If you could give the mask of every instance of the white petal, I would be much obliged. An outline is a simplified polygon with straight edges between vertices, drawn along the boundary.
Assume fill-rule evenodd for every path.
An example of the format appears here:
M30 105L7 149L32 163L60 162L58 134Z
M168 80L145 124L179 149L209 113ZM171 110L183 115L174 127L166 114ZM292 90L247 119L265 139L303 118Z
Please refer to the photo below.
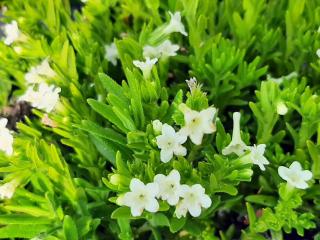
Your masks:
M144 183L140 180L136 178L133 178L130 183L130 190L133 192L142 191L146 188L145 187Z
M278 173L281 178L287 181L288 179L288 173L289 169L287 167L281 166L278 168Z
M209 208L211 206L212 202L211 198L207 195L203 195L201 199L201 204L203 208Z
M294 161L290 166L289 168L294 171L297 171L298 172L302 170L302 168L300 162L296 161Z
M187 149L181 145L178 145L178 146L174 148L174 154L177 156L186 156L187 153Z
M212 107L209 107L209 108L202 110L200 113L201 118L205 120L206 121L213 121L214 117L216 113L216 109Z
M169 173L168 177L174 181L174 182L178 182L179 183L180 181L180 177L181 179L180 175L179 171L178 171L174 169Z
M158 195L159 191L159 185L156 183L149 183L146 185L146 189L148 196L154 197Z
M145 209L148 211L153 213L158 211L159 209L159 204L157 200L154 198L152 198L148 200L145 206Z
M194 133L190 134L190 138L193 143L197 145L200 145L202 143L203 133L201 132L192 132Z
M125 193L121 199L121 201L120 201L122 205L130 207L135 200L135 194L131 192L126 192L128 193Z
M166 148L167 144L167 136L163 135L158 136L156 137L156 141L158 146L158 148L163 149L161 148Z
M292 183L291 184L295 187L299 189L307 189L308 188L308 184L302 180L300 181L299 181Z
M166 178L165 175L161 174L157 174L154 178L154 182L158 183L160 186L162 183L165 179Z
M302 171L301 177L304 181L308 181L311 180L313 175L311 171L307 170L303 170L305 171Z
M187 140L188 135L185 130L180 129L178 133L177 131L175 138L177 143L182 144L186 142Z
M1 118L0 121L0 130L2 128L6 128L6 126L8 122L9 121L5 118Z
M132 206L131 209L131 213L133 217L137 217L142 215L144 209L142 207L138 206Z
M177 204L179 201L179 195L171 195L167 200L168 204L172 206L178 205Z
M174 128L171 126L165 123L164 125L163 123L162 130L162 134L166 136L176 137L175 136L176 134Z
M201 213L201 209L200 205L196 204L194 204L189 206L188 205L188 209L191 215L191 216L195 217L199 217Z
M161 150L160 153L160 158L162 162L166 163L170 161L173 157L173 151L171 150Z

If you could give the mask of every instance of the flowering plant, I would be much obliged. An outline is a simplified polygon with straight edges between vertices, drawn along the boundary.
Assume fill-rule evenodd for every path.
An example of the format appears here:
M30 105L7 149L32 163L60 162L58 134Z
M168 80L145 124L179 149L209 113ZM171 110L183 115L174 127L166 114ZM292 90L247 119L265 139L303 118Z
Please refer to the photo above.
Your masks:
M259 0L224 1L198 0L151 1L147 0L81 0L16 0L1 2L0 87L0 239L46 239L50 240L105 239L203 239L208 240L255 239L269 239L320 238L319 202L320 156L320 100L319 96L320 58L320 2L316 0L269 1Z

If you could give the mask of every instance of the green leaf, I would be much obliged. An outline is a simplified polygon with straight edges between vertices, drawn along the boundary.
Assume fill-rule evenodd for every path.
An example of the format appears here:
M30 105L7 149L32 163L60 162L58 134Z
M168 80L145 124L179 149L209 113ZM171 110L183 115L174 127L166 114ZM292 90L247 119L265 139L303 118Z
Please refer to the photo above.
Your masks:
M180 218L180 219L173 217L170 222L170 226L169 227L171 232L174 233L175 233L182 229L186 223L186 218Z
M166 215L162 213L154 213L156 214L152 214L151 219L149 221L151 225L156 227L159 226L170 226L170 222Z
M63 225L63 229L65 240L77 240L79 239L78 236L77 226L76 225L72 218L70 216L66 215L64 219Z
M40 234L40 233L48 231L49 227L48 225L34 224L22 224L18 223L20 224L14 224L5 226L0 228L0 238L3 239L19 238L23 238L30 239Z
M44 217L35 217L26 215L18 214L8 214L6 215L0 215L0 224L5 225L17 224L26 225L31 224L40 225L49 224L53 221L52 220Z
M272 196L262 195L249 195L244 199L247 201L253 203L259 204L264 206L273 207L275 206L277 202L277 198Z
M129 219L133 218L131 214L130 208L126 207L120 207L118 208L112 212L111 217L112 219L116 219L123 218Z

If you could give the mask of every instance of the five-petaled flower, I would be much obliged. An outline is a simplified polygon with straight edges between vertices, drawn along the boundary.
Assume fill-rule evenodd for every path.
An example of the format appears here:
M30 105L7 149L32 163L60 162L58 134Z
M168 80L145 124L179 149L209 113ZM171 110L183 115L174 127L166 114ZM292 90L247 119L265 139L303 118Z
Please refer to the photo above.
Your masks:
M166 176L162 174L157 174L154 178L154 182L158 184L159 188L159 192L157 197L167 201L169 205L173 206L177 204L179 200L180 196L180 173L176 170L174 169Z
M217 111L215 107L210 107L199 112L191 109L184 104L180 104L179 109L183 112L184 116L184 119L185 123L180 132L182 135L189 136L191 140L194 144L199 145L202 143L203 135L205 134L209 134L215 132L216 128L216 127L213 121L215 117Z
M37 83L41 83L43 80L43 78L52 78L56 76L56 72L50 67L48 60L48 58L46 58L38 65L31 68L29 72L25 74L25 78L27 82L27 83L32 84Z
M205 194L205 190L200 184L196 184L191 186L185 185L181 185L180 190L180 197L183 197L182 198L179 202L176 207L175 213L177 217L178 218L185 217L188 211L193 217L199 217L201 213L202 208L206 209L210 207L212 203L212 202L209 196Z
M50 85L50 86L43 82L39 84L37 89L35 91L35 86L30 86L27 90L24 95L22 95L19 99L19 101L24 101L29 102L32 106L32 107L40 109L45 111L48 113L52 111L55 107L57 104L59 100L59 94L61 90L59 87L55 87L54 85Z
M120 201L122 205L130 207L132 216L136 217L141 215L142 214L144 210L146 210L153 213L158 211L159 207L159 204L156 198L159 192L159 188L158 184L154 183L149 183L145 185L143 182L136 178L133 178L130 183L130 192L125 193L125 194L121 199L121 201Z
M179 32L183 35L186 36L188 35L182 22L181 21L181 13L179 12L175 12L173 15L170 11L169 13L171 18L169 24L165 27L164 31L166 34L170 34L174 32Z
M170 40L165 40L164 42L157 46L150 46L148 45L143 47L143 55L146 59L147 57L152 58L166 58L168 57L175 56L178 54L176 53L179 49L179 45L173 44L172 43Z
M0 121L0 151L2 151L4 152L9 156L13 154L13 143L14 139L13 136L8 128L6 128L8 121L6 118L1 118Z
M142 72L145 79L149 78L151 71L154 65L158 60L157 58L149 59L151 58L147 57L145 62L140 61L136 60L133 61L133 63L136 67L140 68Z
M14 194L15 191L18 185L18 181L16 181L15 179L11 181L3 184L3 185L0 186L0 199L11 199Z
M117 60L119 57L118 51L115 43L112 43L108 45L105 45L105 58L115 66L117 65Z
M300 163L298 161L294 161L290 166L289 168L282 166L281 165L278 169L278 173L280 177L286 181L290 185L296 188L300 189L304 189L308 188L307 180L308 181L312 179L312 172L308 170L303 170Z
M222 151L223 156L224 155L228 155L232 153L234 153L239 156L243 155L247 149L248 148L246 144L242 141L240 133L240 119L241 115L240 112L237 112L233 113L233 128L232 139L229 145L225 147Z
M162 162L168 162L172 159L173 155L180 156L184 156L188 153L187 152L186 148L181 145L187 140L187 136L183 134L177 133L175 132L174 128L167 124L163 124L162 129L162 133L160 136L156 137L157 144L159 148L160 150L161 148L160 154L160 158Z
M21 33L18 27L18 25L16 21L13 21L9 23L4 25L4 31L5 37L4 42L6 45L10 45L16 41L21 37Z
M268 165L269 163L269 162L264 156L264 154L266 146L265 144L258 144L260 145L256 145L247 147L248 150L250 150L250 152L249 156L253 164L254 164L258 165L261 170L263 171L265 170L265 166L263 165Z

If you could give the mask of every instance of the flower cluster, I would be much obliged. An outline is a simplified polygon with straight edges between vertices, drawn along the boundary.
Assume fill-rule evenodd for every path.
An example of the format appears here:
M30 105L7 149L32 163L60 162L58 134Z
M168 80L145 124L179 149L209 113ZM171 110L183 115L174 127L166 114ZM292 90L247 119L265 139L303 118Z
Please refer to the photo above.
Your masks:
M162 162L168 162L172 159L173 155L180 156L186 156L187 152L186 148L181 145L186 142L188 136L192 142L197 145L201 145L204 134L210 134L215 132L215 125L213 121L215 117L217 111L215 107L210 107L199 112L191 109L184 104L180 104L179 108L183 113L185 122L183 127L177 132L175 131L173 127L167 124L162 125L159 120L155 120L153 125L156 130L161 128L161 135L156 137L156 141L159 149L161 149L160 154L160 158ZM159 126L154 126L157 124Z
M28 85L29 85L27 90L21 97L20 95L19 101L25 101L30 103L32 107L40 109L46 111L44 112L50 113L54 109L57 104L59 100L59 94L62 90L60 88L53 85L48 85L45 81L46 79L50 79L56 76L56 72L50 67L48 59L46 58L37 66L32 67L29 72L25 74L25 79Z
M205 189L199 184L189 186L185 184L181 185L180 182L180 173L176 170L172 170L168 175L158 174L154 177L154 182L146 184L146 185L137 178L133 178L130 183L130 192L125 193L120 199L119 204L130 207L132 216L141 216L144 210L146 210L153 213L159 211L159 204L157 198L167 202L170 206L176 206L176 210L175 213L177 218L185 217L188 212L189 212L191 216L196 217L200 216L202 208L206 209L210 207L212 202L209 196L205 194Z
M250 152L248 156L250 160L251 163L258 165L262 171L266 170L264 165L268 165L269 161L264 157L264 154L266 146L265 144L261 144L257 145L249 146L246 145L241 138L240 127L240 121L241 115L238 111L233 114L233 128L232 139L228 146L227 146L222 150L222 154L225 155L229 155L233 153L240 157L244 155L248 151Z
M151 71L153 67L158 61L161 58L165 59L172 56L176 56L179 49L179 45L174 44L169 40L167 39L155 46L149 45L145 45L143 48L143 56L145 59L145 61L134 60L133 62L134 66L139 67L142 72L145 79L149 79ZM168 35L174 32L179 32L183 35L187 36L184 25L181 21L181 15L179 11L173 14L170 11L171 21L167 24L163 30L162 35Z

